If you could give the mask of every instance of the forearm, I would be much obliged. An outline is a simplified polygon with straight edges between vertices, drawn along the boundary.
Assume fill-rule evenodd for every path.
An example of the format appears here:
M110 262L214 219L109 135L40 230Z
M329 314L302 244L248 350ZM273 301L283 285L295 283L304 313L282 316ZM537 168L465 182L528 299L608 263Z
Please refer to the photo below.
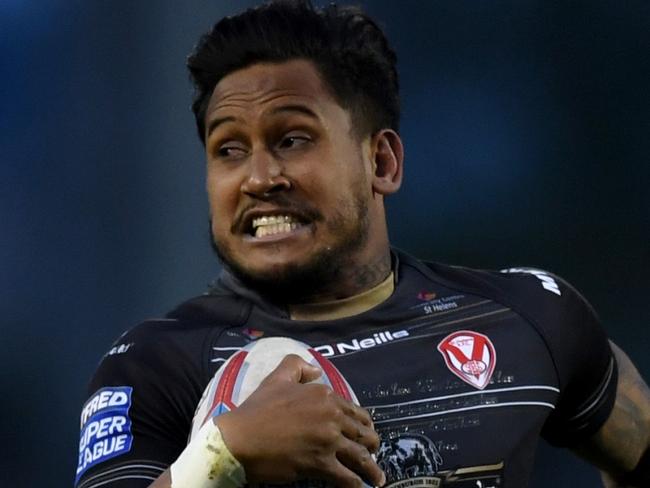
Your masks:
M245 484L245 474L242 466L232 455L224 442L219 429L210 418L198 432L196 436L187 446L175 462L152 484L149 488L239 488Z
M650 439L650 390L626 354L613 343L612 348L618 364L619 372L619 380L615 404L608 420L593 438L576 449L577 453L600 468L603 473L603 479L607 488L634 487L650 487L650 457L649 453Z

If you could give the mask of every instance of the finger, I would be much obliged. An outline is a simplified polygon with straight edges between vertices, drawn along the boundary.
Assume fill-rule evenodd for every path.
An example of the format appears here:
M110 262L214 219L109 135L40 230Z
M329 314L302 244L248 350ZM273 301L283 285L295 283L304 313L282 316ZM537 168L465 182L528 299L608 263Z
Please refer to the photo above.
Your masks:
M382 486L385 482L385 475L368 450L362 445L345 438L343 438L337 451L337 459L346 467L355 473L372 486Z
M364 446L370 453L375 452L379 449L380 441L379 435L372 428L361 423L356 420L349 417L344 417L341 421L341 431L346 438Z
M306 383L317 379L322 373L321 369L308 363L298 355L290 354L283 358L276 368L266 377L262 383L278 381L284 382L301 383Z
M355 419L365 425L371 428L374 428L374 424L370 415L368 411L361 407L351 402L340 397L337 397L339 406L345 414Z

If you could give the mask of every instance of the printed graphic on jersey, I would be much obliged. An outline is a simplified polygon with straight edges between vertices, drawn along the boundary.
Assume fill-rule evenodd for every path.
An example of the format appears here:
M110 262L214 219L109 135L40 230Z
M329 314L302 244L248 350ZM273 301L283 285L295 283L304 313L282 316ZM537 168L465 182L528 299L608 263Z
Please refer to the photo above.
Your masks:
M124 344L120 344L113 347L107 352L105 356L110 356L118 354L123 354L129 351L129 349L135 344L133 343L122 343Z
M457 295L445 296L437 298L437 294L433 293L420 292L418 295L418 299L423 302L409 308L411 309L421 309L427 315L440 312L444 312L459 308L459 301L466 297L463 295Z
M452 469L441 470L443 459L440 453L440 443L435 443L425 435L410 433L403 433L398 436L383 440L377 455L377 462L386 475L386 483L385 488L499 488L503 486L503 462L493 464L476 466L469 466Z
M503 485L503 472L504 462L496 463L497 464L465 467L452 470L442 471L438 472L437 476L441 482L438 486L444 488L501 488Z
M490 381L496 365L496 350L488 337L476 332L463 330L452 333L443 339L438 345L438 350L442 355L450 371L467 383L478 389L484 389Z
M440 478L434 477L443 461L441 456L435 444L426 436L418 434L404 434L397 437L382 441L377 457L377 463L386 475L386 488L403 488L416 486L420 487L440 487Z
M561 297L561 292L557 283L554 278L545 271L533 268L509 268L507 269L503 269L499 272L504 273L523 273L530 274L538 278L541 282L543 288Z
M95 465L129 451L132 443L131 422L128 413L131 405L132 387L126 386L108 387L98 390L84 405L81 415L81 428L78 465L76 475L77 482L84 472Z
M436 298L436 294L437 293L424 290L422 290L417 294L417 298L422 301L430 301Z
M411 334L406 330L400 330L391 332L387 330L374 333L370 336L359 339L355 338L347 342L340 342L322 345L313 348L324 357L333 357L345 355L382 345L407 337Z

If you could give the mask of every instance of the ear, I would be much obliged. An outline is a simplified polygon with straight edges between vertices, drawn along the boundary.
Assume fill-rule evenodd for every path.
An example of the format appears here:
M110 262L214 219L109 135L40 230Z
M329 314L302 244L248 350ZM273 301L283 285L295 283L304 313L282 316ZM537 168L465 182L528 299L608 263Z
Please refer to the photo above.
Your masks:
M381 195L386 195L394 193L400 188L403 174L403 163L404 153L401 139L397 133L390 129L382 129L373 135L371 139L371 154L373 166L372 185L373 191Z

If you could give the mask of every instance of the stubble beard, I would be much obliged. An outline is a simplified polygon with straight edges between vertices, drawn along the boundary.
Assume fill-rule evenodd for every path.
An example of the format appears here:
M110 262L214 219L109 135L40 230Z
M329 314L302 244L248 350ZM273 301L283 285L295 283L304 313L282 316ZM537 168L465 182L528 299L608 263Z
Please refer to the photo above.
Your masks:
M213 237L212 246L225 267L246 286L255 290L274 302L282 304L309 302L311 298L325 293L331 290L335 290L343 275L353 272L354 258L359 250L363 249L368 240L369 226L367 197L360 191L355 191L355 198L351 203L341 204L335 216L324 224L329 235L338 236L334 244L318 250L303 263L288 263L281 267L266 271L251 270L236 259L227 245Z

